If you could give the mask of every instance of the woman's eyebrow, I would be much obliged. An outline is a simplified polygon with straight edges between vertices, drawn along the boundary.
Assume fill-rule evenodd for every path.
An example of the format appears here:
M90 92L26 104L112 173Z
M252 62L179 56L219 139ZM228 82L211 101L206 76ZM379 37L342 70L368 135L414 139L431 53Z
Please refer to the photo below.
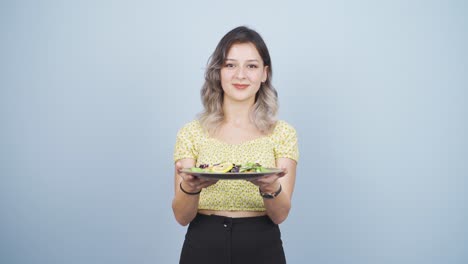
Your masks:
M250 59L245 61L249 62L257 62L260 60L254 59ZM238 61L235 59L227 58L226 61Z

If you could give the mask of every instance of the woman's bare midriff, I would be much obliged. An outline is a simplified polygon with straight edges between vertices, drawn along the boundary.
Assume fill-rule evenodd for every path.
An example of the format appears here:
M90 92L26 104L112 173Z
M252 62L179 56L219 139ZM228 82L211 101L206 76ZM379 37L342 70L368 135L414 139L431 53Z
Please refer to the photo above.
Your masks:
M206 215L217 215L222 216L235 218L246 217L253 217L266 215L266 211L227 211L207 210L199 210L198 213Z

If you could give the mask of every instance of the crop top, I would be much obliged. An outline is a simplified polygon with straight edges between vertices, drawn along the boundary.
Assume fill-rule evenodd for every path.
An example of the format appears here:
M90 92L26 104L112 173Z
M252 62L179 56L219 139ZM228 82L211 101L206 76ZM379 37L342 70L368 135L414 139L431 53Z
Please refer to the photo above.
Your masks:
M277 121L276 125L273 131L270 135L251 140L238 144L229 144L208 136L201 126L198 120L193 120L181 128L178 133L175 146L174 157L175 161L187 158L194 159L197 167L201 164L213 164L225 162L231 162L235 164L243 164L249 162L257 162L266 167L275 167L277 158L289 158L298 161L299 156L297 136L294 128L284 121ZM266 211L263 200L259 193L257 186L250 182L245 180L219 180L217 183L203 189L200 195L198 209L236 211Z

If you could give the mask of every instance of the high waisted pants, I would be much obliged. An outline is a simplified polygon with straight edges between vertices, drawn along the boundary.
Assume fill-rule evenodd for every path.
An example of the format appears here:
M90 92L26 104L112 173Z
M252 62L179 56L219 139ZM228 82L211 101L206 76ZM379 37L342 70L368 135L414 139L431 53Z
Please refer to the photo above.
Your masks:
M188 228L181 254L180 264L244 264L255 263L282 264L286 263L279 227L271 221L268 216L238 218L234 218L212 215L210 216L206 215L198 214L190 224Z

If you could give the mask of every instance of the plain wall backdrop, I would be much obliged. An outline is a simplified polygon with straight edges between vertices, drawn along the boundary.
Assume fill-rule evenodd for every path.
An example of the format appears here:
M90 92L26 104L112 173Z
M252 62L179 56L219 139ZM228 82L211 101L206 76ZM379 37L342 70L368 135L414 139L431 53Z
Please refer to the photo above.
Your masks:
M288 263L352 264L423 263L457 264L468 263L468 125L467 88L468 6L466 1L244 1L104 1L1 1L0 9L0 263L9 264L154 264L177 263L185 231L173 218L171 204L173 193L173 151L177 130L201 111L199 93L207 60L222 36L235 26L246 25L259 31L269 47L273 64L273 83L279 92L280 118L292 124L298 131L301 154L292 211L281 227Z

